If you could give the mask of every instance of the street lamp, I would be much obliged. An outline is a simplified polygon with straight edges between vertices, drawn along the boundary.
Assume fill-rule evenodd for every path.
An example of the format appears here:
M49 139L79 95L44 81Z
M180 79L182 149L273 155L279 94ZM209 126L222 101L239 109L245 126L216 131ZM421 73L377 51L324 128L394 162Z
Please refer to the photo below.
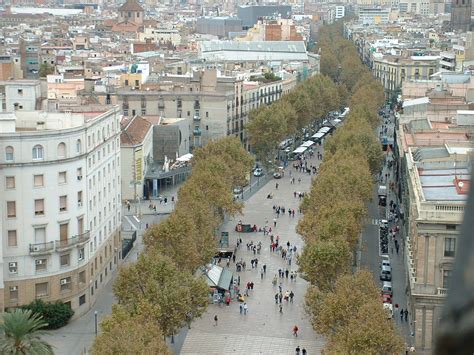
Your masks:
M98 333L98 312L96 311L94 311L95 325L95 334L97 337Z

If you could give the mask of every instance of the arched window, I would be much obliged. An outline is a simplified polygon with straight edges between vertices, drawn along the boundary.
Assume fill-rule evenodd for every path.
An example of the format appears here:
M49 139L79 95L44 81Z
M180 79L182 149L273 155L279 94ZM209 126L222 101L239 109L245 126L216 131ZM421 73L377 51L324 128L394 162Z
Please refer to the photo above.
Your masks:
M40 145L36 145L33 147L32 154L32 158L35 160L40 160L44 159L44 154L43 147Z
M79 138L76 142L76 152L77 154L81 154L82 150L82 146L81 141Z
M14 148L11 146L7 146L5 150L5 159L7 162L11 162L14 161Z
M58 158L62 158L66 157L66 144L63 142L62 142L58 144L57 152Z

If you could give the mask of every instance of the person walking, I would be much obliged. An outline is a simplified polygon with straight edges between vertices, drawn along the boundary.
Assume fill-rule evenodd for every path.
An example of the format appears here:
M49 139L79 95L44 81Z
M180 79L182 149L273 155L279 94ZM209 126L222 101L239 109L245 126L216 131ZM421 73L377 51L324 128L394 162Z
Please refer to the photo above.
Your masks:
M261 279L263 280L264 275L264 271L262 266L261 271Z
M277 292L274 297L275 300L275 304L278 304L279 295Z
M293 336L297 337L298 335L298 333L299 329L297 325L296 324L293 328Z
M277 222L276 218L274 218L273 221L274 228L276 228Z
M406 308L404 312L405 321L408 321L408 311Z
M292 290L289 295L290 301L290 303L293 303L294 294Z
M307 355L307 352L305 348L303 348L302 351L302 355Z
M279 313L283 313L283 308L281 304L279 306Z
M244 313L243 312L243 304L240 304L240 314Z
M247 303L244 302L243 307L244 315L246 315L248 310L248 306Z
M403 307L400 311L400 318L402 322L403 320L404 314L404 310Z
M218 317L216 314L214 317L214 326L218 326Z
M296 355L300 355L300 349L299 345L298 345L295 350L296 351Z

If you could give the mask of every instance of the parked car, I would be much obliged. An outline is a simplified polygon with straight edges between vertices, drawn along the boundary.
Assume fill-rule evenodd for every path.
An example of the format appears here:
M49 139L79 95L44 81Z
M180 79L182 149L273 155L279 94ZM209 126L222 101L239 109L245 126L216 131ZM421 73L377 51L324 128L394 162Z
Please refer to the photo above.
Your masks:
M382 260L381 265L382 267L386 266L391 267L391 264L390 259L388 255L384 255L383 257L382 255Z
M254 176L257 177L263 176L263 169L259 168L256 168L253 173Z
M391 267L389 266L382 266L381 272L380 275L380 280L385 281L390 281L392 280Z
M239 198L243 191L243 188L240 186L238 186L233 189L234 198L236 199Z
M382 302L384 303L388 303L392 304L392 295L388 294L382 294Z
M383 284L381 294L385 294L392 295L392 283L390 282L383 282Z
M385 303L384 302L383 307L386 311L387 313L387 317L388 319L392 319L393 317L393 307L391 303Z

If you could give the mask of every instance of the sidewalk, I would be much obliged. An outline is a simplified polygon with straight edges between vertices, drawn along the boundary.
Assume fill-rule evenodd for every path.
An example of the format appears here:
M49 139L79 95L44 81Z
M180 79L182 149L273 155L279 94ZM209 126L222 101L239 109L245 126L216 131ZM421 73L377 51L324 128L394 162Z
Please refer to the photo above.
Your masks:
M273 210L273 205L298 210L301 200L294 197L294 191L308 191L313 175L297 172L288 166L284 177L278 180L271 178L252 196L247 199L242 215L233 216L220 230L229 232L230 245L235 247L238 237L244 241L236 253L236 261L243 259L246 263L246 270L237 273L234 262L230 262L230 269L236 277L240 276L240 289L243 294L247 282L254 282L255 286L246 300L248 307L248 315L240 314L239 302L233 300L229 307L211 304L203 316L193 322L182 347L181 354L221 354L225 353L242 354L295 354L295 347L305 348L309 354L320 353L324 345L324 338L314 331L304 310L304 296L309 283L298 277L296 282L285 277L279 280L282 284L282 291L292 290L295 295L293 303L282 301L283 313L279 313L279 305L275 303L274 296L278 291L278 286L272 285L273 276L278 273L278 268L293 270L297 270L296 257L293 257L291 266L276 252L270 252L270 237L261 233L235 233L235 226L240 219L245 224L255 224L259 227L264 227L266 220L273 230L273 234L280 237L280 244L286 246L287 241L297 246L297 253L301 252L304 244L301 238L295 231L296 224L301 216L297 211L294 218L289 216L287 212L277 217ZM255 254L245 246L251 241L262 244L261 254ZM258 268L251 268L250 259L259 259ZM295 324L300 328L297 338L292 335L292 329ZM266 264L267 270L262 280L260 272L262 264ZM296 179L296 184L290 184L289 169ZM308 164L316 164L320 162L315 158L308 160ZM218 315L218 326L214 326L214 315ZM273 199L266 199L270 192L274 194ZM276 217L276 229L272 226ZM300 176L302 180L300 185L297 181ZM276 182L279 186L276 190Z
M94 312L97 311L98 329L100 332L100 323L102 319L111 313L112 305L116 302L112 287L117 275L116 271L113 276L100 292L95 303L89 311L81 317L72 321L64 327L57 330L47 331L42 338L54 347L55 354L60 355L66 355L89 354L88 350L92 345L95 338L95 316ZM170 202L160 204L158 200L151 200L156 206L156 212L148 211L149 201L140 201L140 203L130 202L130 211L125 203L122 206L122 230L137 230L137 239L133 248L122 262L121 266L137 260L138 255L143 249L142 239L146 224L158 223L167 217L174 208L174 204ZM176 196L179 185L171 189L166 190L162 196ZM138 217L140 210L145 211L140 218Z

